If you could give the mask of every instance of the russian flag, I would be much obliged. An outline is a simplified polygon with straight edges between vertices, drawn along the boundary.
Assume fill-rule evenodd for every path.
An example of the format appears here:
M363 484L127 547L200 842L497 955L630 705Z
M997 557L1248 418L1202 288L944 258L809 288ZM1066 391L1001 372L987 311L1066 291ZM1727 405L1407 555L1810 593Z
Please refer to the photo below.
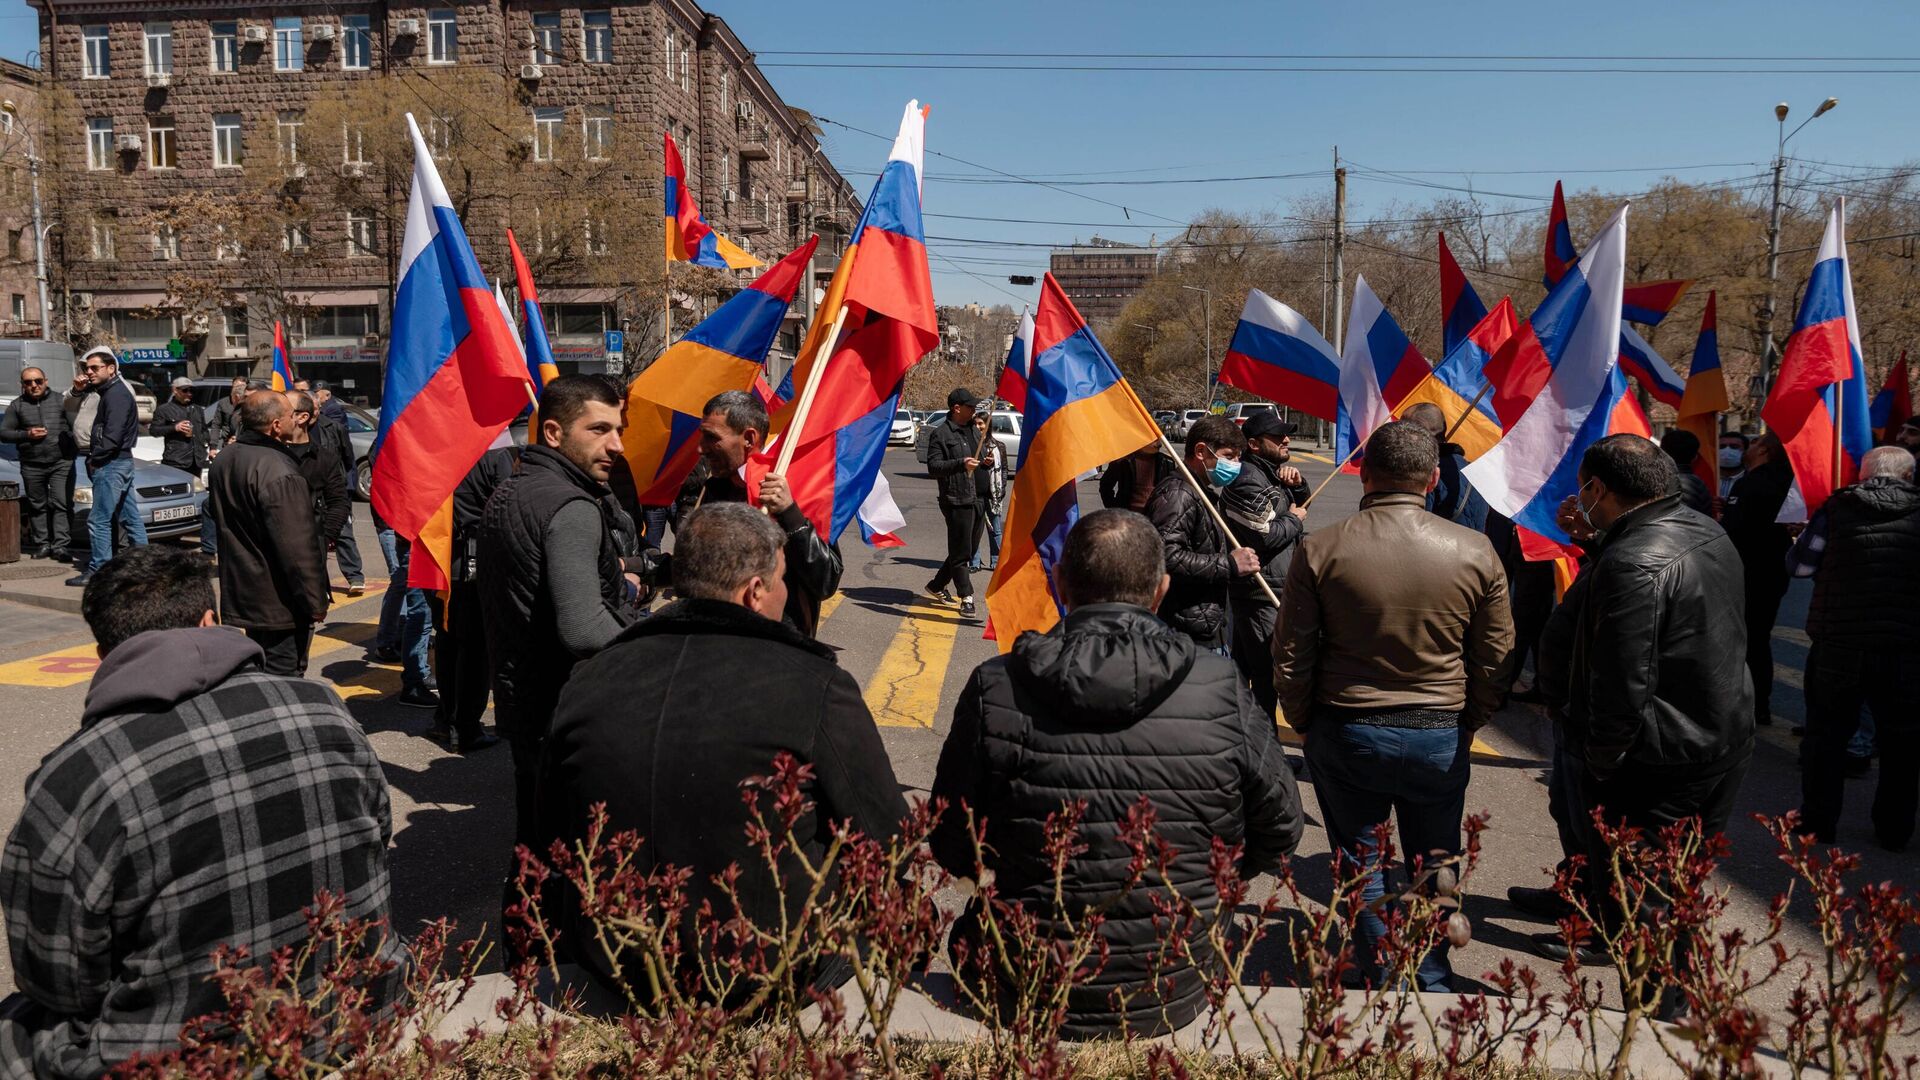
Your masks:
M1487 310L1450 251L1443 232L1438 237L1443 335L1443 356L1450 356L1487 315Z
M1707 484L1710 493L1719 493L1718 455L1719 414L1729 408L1730 404L1717 344L1717 292L1710 292L1694 349L1686 387L1677 409L1676 427L1692 433L1699 439L1701 450L1691 470Z
M1876 442L1886 441L1913 416L1913 411L1906 354L1904 350L1900 357L1889 370L1882 388L1875 396L1869 408L1872 435Z
M1544 242L1544 265L1543 284L1552 289L1579 257L1571 237L1562 184L1556 180L1549 223Z
M1250 292L1220 368L1218 381L1327 421L1335 421L1339 413L1341 386L1341 359L1331 345L1302 315L1255 288Z
M642 505L667 505L673 502L681 485L698 460L698 434L706 403L721 392L750 389L763 378L763 364L779 332L783 318L805 276L818 239L812 238L762 273L749 287L734 295L678 340L633 380L628 389L628 425L623 434L623 449Z
M1087 471L1127 455L1161 438L1158 426L1050 272L1044 276L1038 309L1033 319L1033 360L1030 366L1019 460L1007 509L1000 560L987 590L987 634L1004 654L1024 631L1045 632L1057 623L1063 611L1053 576L1068 534L1079 517L1078 478Z
M1571 542L1555 520L1560 501L1577 490L1580 459L1589 446L1603 436L1631 426L1639 415L1618 365L1627 207L1621 207L1578 263L1569 269L1503 351L1504 366L1527 383L1538 382L1538 390L1499 443L1466 468L1465 475L1492 507L1522 527L1560 546Z
M405 117L415 152L414 181L409 199L384 382L383 405L373 451L372 501L379 516L429 557L410 560L410 585L436 589L448 587L446 554L451 541L451 493L481 455L527 402L530 387L514 332L488 286L412 114Z
M1024 309L996 388L996 395L1010 404L1015 411L1024 412L1028 381L1028 372L1034 329L1034 321L1030 311Z
M1656 400L1678 409L1687 386L1666 360L1630 325L1622 322L1620 342L1620 362L1625 371Z
M891 153L869 197L803 347L793 378L801 391L774 420L775 433L793 440L787 480L797 503L829 543L857 519L870 543L893 543L896 529L890 496L875 504L875 492L886 492L880 468L893 415L907 371L938 345L939 337L925 243L921 205L926 109L916 101L907 103ZM837 340L826 340L835 323L843 324Z
M1452 438L1470 461L1478 458L1499 441L1503 432L1501 417L1496 413L1486 368L1515 335L1519 321L1510 298L1503 298L1493 311L1485 315L1449 352L1433 370L1433 376L1409 393L1393 411L1401 417L1410 406L1423 401L1439 406L1453 431Z
M292 389L296 380L296 376L287 351L282 321L276 320L274 324L274 334L269 383L271 389L283 393Z
M1384 307L1361 274L1356 276L1345 347L1340 361L1339 392L1334 458L1344 463L1362 446L1375 428L1391 419L1394 408L1431 373L1431 367Z
M536 394L550 381L559 375L546 332L544 320L531 270L512 230L508 228L507 235L520 301L522 325L522 343L529 376Z
M682 261L718 269L748 269L762 265L760 261L714 230L707 224L688 186L683 162L671 134L664 134L664 198L666 257L669 262Z
M1855 306L1845 241L1844 199L1836 199L1776 379L1761 414L1785 445L1809 515L1820 509L1833 491L1854 482L1861 457L1872 447L1871 424Z

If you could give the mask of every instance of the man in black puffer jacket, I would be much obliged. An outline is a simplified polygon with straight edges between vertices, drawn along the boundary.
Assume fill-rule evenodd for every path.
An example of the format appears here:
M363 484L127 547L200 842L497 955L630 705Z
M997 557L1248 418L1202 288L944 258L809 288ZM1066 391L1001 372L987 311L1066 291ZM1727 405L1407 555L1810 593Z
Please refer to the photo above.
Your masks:
M1053 876L1044 845L1044 822L1068 800L1084 800L1083 850L1067 859L1061 888L1072 915L1103 911L1100 933L1111 952L1100 974L1069 993L1064 1034L1077 1039L1114 1034L1159 1035L1187 1025L1205 1006L1202 969L1173 959L1154 905L1165 894L1154 876L1127 890L1128 847L1119 836L1121 824L1143 796L1157 813L1157 836L1174 850L1168 878L1199 911L1198 934L1213 916L1218 899L1209 865L1212 841L1243 845L1240 872L1249 876L1273 867L1296 847L1303 831L1299 796L1270 719L1261 717L1230 660L1210 654L1151 614L1168 589L1163 546L1149 521L1127 510L1101 510L1081 519L1067 539L1056 577L1069 614L1052 631L1022 634L1010 654L982 663L965 686L938 763L932 794L949 805L930 843L935 857L952 873L973 878L979 874L966 808L985 826L986 861L1001 901L1021 904L1038 917L1042 935L1056 931ZM956 925L956 940L965 941L980 931L977 907ZM1195 940L1194 959L1208 963L1205 945ZM1132 994L1122 1011L1115 990Z
M1814 589L1805 628L1813 644L1806 664L1808 725L1802 752L1802 827L1823 842L1833 843L1841 809L1848 745L1860 723L1863 705L1871 709L1882 764L1871 816L1880 845L1902 851L1914 832L1920 770L1920 489L1911 482L1916 468L1912 455L1900 446L1884 446L1871 451L1862 459L1859 484L1838 490L1815 515L1793 549L1793 574L1813 577Z
M1240 547L1221 530L1206 502L1182 476L1157 484L1145 512L1165 544L1165 561L1171 584L1159 613L1169 626L1191 636L1203 649L1225 650L1229 624L1228 601L1231 585L1261 571L1261 558L1253 548ZM1185 464L1189 473L1212 494L1213 487L1231 485L1240 475L1248 444L1240 429L1224 416L1207 416L1194 423L1185 444Z

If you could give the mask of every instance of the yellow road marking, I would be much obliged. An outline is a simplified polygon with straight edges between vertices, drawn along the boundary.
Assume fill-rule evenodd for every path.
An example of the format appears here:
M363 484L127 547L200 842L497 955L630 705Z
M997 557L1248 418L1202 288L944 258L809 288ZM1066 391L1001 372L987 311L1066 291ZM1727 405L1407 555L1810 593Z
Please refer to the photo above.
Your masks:
M877 725L932 730L940 705L941 693L959 629L976 624L962 620L956 609L916 603L902 622L866 686L864 696Z
M839 607L844 599L844 594L837 591L822 603L818 618L818 623L823 624Z
M1306 451L1294 450L1292 452L1294 456L1303 457L1318 462L1328 464L1335 464L1334 460L1328 457Z

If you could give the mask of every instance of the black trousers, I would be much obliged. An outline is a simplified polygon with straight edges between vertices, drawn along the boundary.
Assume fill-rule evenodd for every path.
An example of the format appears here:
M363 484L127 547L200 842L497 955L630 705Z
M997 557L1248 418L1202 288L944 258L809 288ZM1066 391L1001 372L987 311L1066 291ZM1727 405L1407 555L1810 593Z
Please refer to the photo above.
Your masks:
M1826 843L1833 840L1842 809L1847 748L1858 727L1863 706L1872 710L1881 765L1871 813L1877 838L1883 847L1899 851L1911 840L1920 803L1920 646L1870 651L1814 643L1806 667L1807 730L1802 746L1803 825Z
M1555 604L1555 580L1552 562L1533 562L1521 560L1512 567L1509 578L1511 609L1515 632L1514 658L1511 664L1507 684L1509 689L1520 676L1527 656L1536 652L1539 640Z
M269 674L293 677L304 677L308 666L313 630L312 624L305 624L289 629L247 629L244 633L262 647L265 654L263 670Z
M1231 654L1242 678L1246 681L1256 702L1269 718L1277 713L1277 692L1274 682L1274 664L1272 642L1279 609L1264 603L1236 603L1232 604L1233 626L1231 633Z
M1754 689L1755 724L1763 726L1771 723L1771 694L1774 681L1774 664L1771 636L1789 580L1783 561L1776 574L1764 568L1758 573L1748 571L1745 581L1745 618L1747 634L1747 662Z
M939 589L951 583L957 596L964 598L972 596L973 590L967 567L976 547L975 526L980 507L971 504L958 506L941 505L941 511L945 519L947 536L947 558L930 584L930 588Z
M482 718L486 710L491 688L492 671L477 588L471 583L454 584L444 605L436 592L427 594L434 624L442 629L435 637L435 666L440 698L435 717L435 727L452 732L462 743L483 734Z
M32 547L59 551L70 547L71 504L74 481L72 460L62 460L50 463L20 463L24 493L25 509L29 527L29 541Z

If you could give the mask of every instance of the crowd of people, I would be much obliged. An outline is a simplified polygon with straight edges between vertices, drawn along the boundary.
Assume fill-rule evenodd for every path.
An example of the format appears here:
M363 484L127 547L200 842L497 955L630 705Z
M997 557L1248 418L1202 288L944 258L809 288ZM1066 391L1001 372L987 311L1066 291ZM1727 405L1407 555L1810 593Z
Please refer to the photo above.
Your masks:
M1559 522L1582 548L1584 568L1560 600L1515 551L1514 528L1471 489L1438 411L1413 410L1368 437L1357 512L1309 530L1311 494L1291 460L1293 425L1274 415L1196 420L1174 458L1163 440L1113 464L1050 567L1064 618L972 671L955 705L929 794L950 807L931 837L931 855L957 878L991 873L1000 898L1045 913L1056 902L1103 911L1104 969L1067 1001L1068 1035L1161 1034L1202 1010L1204 971L1168 957L1152 889L1130 890L1124 822L1147 799L1186 897L1210 914L1213 843L1238 846L1242 874L1272 870L1301 843L1305 818L1295 770L1307 769L1337 867L1361 876L1369 900L1399 889L1379 847L1390 825L1408 863L1459 856L1474 734L1512 697L1543 701L1554 734L1548 801L1564 864L1607 862L1595 816L1649 830L1689 818L1724 831L1770 708L1772 621L1791 575L1813 577L1802 827L1831 842L1851 753L1870 713L1883 769L1872 816L1880 843L1896 851L1911 840L1920 760L1920 490L1912 483L1920 423L1899 431L1799 534L1777 523L1792 477L1776 439L1728 433L1719 446L1729 483L1712 493L1682 482L1690 447L1612 435L1587 450ZM136 547L88 568L83 607L102 658L79 730L36 771L0 866L0 888L20 992L0 1007L0 1075L94 1076L138 1051L170 1047L181 1020L216 1006L204 978L212 945L237 941L260 955L305 935L300 909L320 888L343 894L355 914L387 911L388 802L377 759L335 694L302 676L313 630L332 602L324 558L342 534L333 442L317 394L237 387L206 424L220 591L216 602L201 559L176 549ZM484 748L487 702L513 757L514 841L537 852L580 836L592 806L645 837L636 868L687 867L694 911L727 869L744 914L774 924L800 900L752 852L739 785L784 751L810 767L812 810L794 825L801 847L817 858L842 826L892 837L908 807L859 685L815 636L844 564L764 461L770 418L751 393L721 393L703 409L700 474L671 511L622 505L623 395L604 378L570 374L547 383L527 446L485 455L454 494L452 589L415 623L410 589L389 590L411 689L426 687L428 633L439 678L435 731L458 751ZM972 393L956 389L927 449L949 545L927 594L971 614L982 533L995 532L1010 481ZM1369 905L1354 928L1358 981L1388 980L1385 908ZM1081 840L1054 881L1045 823L1069 799L1085 803ZM1555 890L1514 888L1513 906L1551 921L1569 906ZM1444 940L1420 961L1419 989L1454 986ZM586 948L569 957L621 993L621 966ZM579 939L586 905L560 891L556 924ZM1619 916L1591 872L1575 879L1602 919ZM118 444L95 417L94 449L109 473ZM849 974L831 963L793 977L826 988ZM1302 735L1305 762L1288 763L1280 721ZM3 430L57 430L44 407ZM196 423L169 411L165 426L192 447ZM982 932L976 905L959 916L956 941ZM1563 935L1542 931L1536 948L1565 959ZM685 927L688 964L710 946Z

